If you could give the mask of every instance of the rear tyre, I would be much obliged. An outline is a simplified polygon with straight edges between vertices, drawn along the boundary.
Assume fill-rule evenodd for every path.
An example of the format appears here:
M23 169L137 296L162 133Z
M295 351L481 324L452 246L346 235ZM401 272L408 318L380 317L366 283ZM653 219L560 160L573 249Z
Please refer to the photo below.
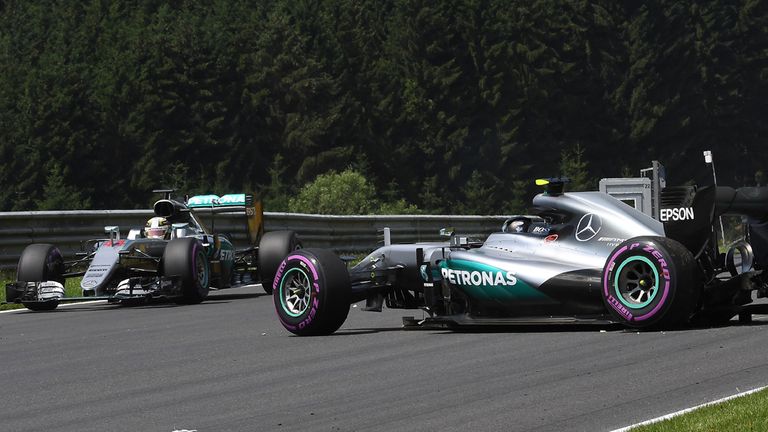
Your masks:
M677 241L662 237L636 237L623 242L613 250L603 270L601 294L606 307L615 320L627 326L637 328L649 328L653 327L666 328L686 324L698 305L700 294L699 271L692 253Z
M268 294L272 294L273 283L279 266L281 261L290 253L303 247L294 231L273 231L268 232L263 235L259 244L258 259L258 267L260 277L264 291Z
M58 248L51 244L31 244L24 249L19 260L17 267L17 281L24 282L33 282L54 281L64 284L65 280L63 276L64 270L64 263L62 255ZM26 308L35 311L47 311L56 309L59 303L57 299L41 302L21 302Z
M344 322L349 312L351 291L349 274L345 265L336 255L329 251L318 249L303 249L290 254L281 262L274 280L273 291L273 299L278 316L283 326L289 331L299 336L327 335L336 331Z
M171 240L166 247L162 261L162 272L165 277L178 277L180 286L180 297L175 300L180 304L196 304L201 302L208 296L211 275L209 262L205 249L198 239L189 237Z

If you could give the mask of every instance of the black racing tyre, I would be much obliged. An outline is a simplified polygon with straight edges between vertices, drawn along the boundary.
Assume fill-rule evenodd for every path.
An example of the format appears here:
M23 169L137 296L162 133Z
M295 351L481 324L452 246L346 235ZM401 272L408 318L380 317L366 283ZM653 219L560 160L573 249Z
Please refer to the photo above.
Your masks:
M302 248L302 245L294 231L272 231L264 234L261 239L259 244L258 259L258 268L260 277L264 291L268 294L272 294L275 275L282 260L291 252Z
M31 244L24 249L19 260L17 267L17 280L28 282L55 281L63 284L64 263L62 255L58 248L51 244Z
M668 328L686 324L698 306L701 288L701 284L698 267L692 253L677 241L662 237L635 237L620 244L611 253L603 269L601 294L606 307L615 320L627 326L637 328Z
M64 270L64 264L63 257L58 248L51 244L31 244L24 249L20 257L17 267L17 281L26 282L33 282L54 281L64 284L65 280L63 276ZM57 299L43 302L21 302L25 307L34 311L46 311L56 309L59 303Z
M327 335L336 331L345 321L350 308L351 285L346 265L332 252L320 249L302 249L288 255L280 264L275 277L273 299L278 316L283 326L289 331L299 336Z
M175 300L178 304L196 304L202 302L208 295L211 276L210 264L204 247L198 239L190 237L171 240L166 247L162 260L162 272L165 277L178 276L181 290L180 297Z

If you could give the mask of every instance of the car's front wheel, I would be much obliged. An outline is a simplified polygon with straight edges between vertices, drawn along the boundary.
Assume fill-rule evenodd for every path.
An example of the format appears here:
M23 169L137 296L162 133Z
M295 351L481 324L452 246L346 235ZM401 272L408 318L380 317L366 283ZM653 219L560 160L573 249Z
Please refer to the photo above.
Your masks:
M162 272L165 277L176 277L180 286L180 296L176 299L179 304L194 304L202 302L208 296L211 273L208 258L204 247L197 238L188 237L171 240L166 247L162 261Z
M22 282L38 282L53 281L64 284L64 263L62 255L58 248L51 244L31 244L24 249L19 260L17 267L17 281ZM35 311L49 311L57 308L59 301L54 299L43 301L22 301L22 304L28 309Z
M349 274L345 265L336 255L329 251L320 249L302 249L289 254L279 265L275 279L273 299L278 316L283 326L292 333L303 336L314 335L325 335L333 333L343 324L349 312L351 289Z
M700 284L697 277L698 270L693 254L677 241L662 237L636 237L623 242L612 251L603 269L601 290L604 303L609 312L617 321L634 328L671 327L687 323L689 319L697 307L700 294Z

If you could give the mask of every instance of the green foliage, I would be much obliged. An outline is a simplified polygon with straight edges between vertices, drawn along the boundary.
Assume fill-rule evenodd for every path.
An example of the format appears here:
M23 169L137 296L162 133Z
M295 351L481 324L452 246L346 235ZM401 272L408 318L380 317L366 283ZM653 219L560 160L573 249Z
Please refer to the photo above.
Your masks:
M708 0L688 4L666 0L619 2L460 0L451 2L354 0L319 2L309 0L229 1L149 1L27 2L12 0L0 4L0 210L31 210L73 203L92 208L145 207L151 189L171 185L190 193L260 188L269 210L287 210L292 192L321 174L351 166L381 192L387 205L415 203L425 212L497 213L523 210L535 192L531 179L569 170L579 177L570 190L594 188L596 179L637 172L655 158L666 164L672 183L708 182L711 177L703 164L689 163L707 149L716 153L719 181L734 186L754 184L753 174L768 165L768 152L763 151L768 125L763 119L768 107L768 3L756 1L730 3ZM563 154L571 155L567 167L561 166ZM408 204L388 209L408 211Z
M488 176L478 171L473 171L465 185L461 188L464 198L459 205L458 209L460 213L473 214L492 214L498 206L497 203L499 193L498 188L498 182Z
M340 173L332 172L320 175L312 182L305 185L295 198L290 199L288 207L289 212L348 215L377 213L378 214L415 214L420 212L417 207L409 204L403 199L383 203L378 199L374 186L368 182L364 176L354 170L348 169Z
M361 174L350 170L346 170L340 173L333 172L320 175L312 182L303 187L295 198L291 198L289 204L289 211L294 212L308 213L349 215L354 214L370 214L375 207L375 190Z
M262 196L264 205L269 211L278 212L284 212L288 211L289 203L289 197L288 188L283 179L285 175L286 170L283 165L283 160L282 156L278 154L273 161L268 170L270 178L269 184L262 189Z
M35 201L38 210L62 210L85 209L90 208L90 200L84 197L80 190L73 186L67 184L65 180L65 175L59 163L52 163L46 181L41 198Z
M561 175L569 178L570 182L566 188L570 191L582 191L595 190L596 186L594 181L589 177L588 168L588 163L584 156L585 150L578 143L573 146L561 151L560 170Z
M379 208L376 212L376 214L385 215L407 215L422 214L423 212L416 206L407 202L403 198L390 202L385 202L381 203Z

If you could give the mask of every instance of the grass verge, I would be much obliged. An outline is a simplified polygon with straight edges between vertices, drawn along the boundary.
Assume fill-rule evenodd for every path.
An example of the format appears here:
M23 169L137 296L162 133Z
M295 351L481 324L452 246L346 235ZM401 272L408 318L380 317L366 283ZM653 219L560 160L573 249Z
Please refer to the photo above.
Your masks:
M768 431L768 389L764 389L757 392L744 396L728 400L724 402L700 408L689 413L659 422L630 429L630 432L683 432L687 431L706 432L731 432Z

